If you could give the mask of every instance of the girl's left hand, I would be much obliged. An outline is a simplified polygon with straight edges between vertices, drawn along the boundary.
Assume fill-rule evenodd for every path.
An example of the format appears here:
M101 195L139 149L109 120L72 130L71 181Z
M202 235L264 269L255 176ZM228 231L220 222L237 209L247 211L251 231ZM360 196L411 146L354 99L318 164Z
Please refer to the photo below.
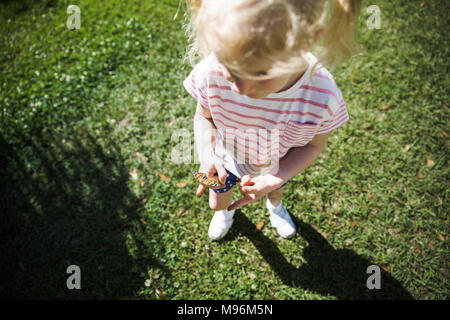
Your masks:
M271 192L283 184L283 180L275 176L269 174L258 176L252 179L248 174L242 177L239 187L240 192L245 196L238 200L228 207L227 210L230 211L235 209L240 206L255 202L263 196Z

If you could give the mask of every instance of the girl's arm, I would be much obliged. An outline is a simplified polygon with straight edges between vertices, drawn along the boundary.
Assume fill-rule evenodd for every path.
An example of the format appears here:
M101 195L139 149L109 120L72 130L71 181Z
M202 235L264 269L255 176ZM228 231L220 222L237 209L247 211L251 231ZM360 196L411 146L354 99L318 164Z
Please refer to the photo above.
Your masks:
M268 174L259 176L255 178L248 176L242 177L242 182L239 187L244 195L244 197L238 200L226 209L230 211L240 206L248 204L256 201L263 196L269 193L279 187L299 173L309 167L324 149L327 142L329 133L319 135L316 135L312 141L304 146L291 148L285 156L280 160L278 172L274 175Z
M194 137L198 153L200 163L200 167L199 171L205 173L210 177L217 174L219 180L222 185L216 188L223 188L227 177L227 173L221 159L215 155L214 151L215 147L215 142L217 138L217 129L212 120L211 114L209 110L198 103L196 113L194 117ZM198 197L202 194L206 187L205 185L200 184L196 193Z
M198 153L200 164L205 163L210 161L214 153L214 146L217 133L217 129L212 120L211 114L208 108L204 107L198 102L196 112L194 118L194 137L196 146Z
M286 155L280 160L278 172L274 176L278 177L281 181L280 186L285 182L292 178L302 171L309 167L315 160L323 150L325 147L330 133L324 133L326 134L317 135L306 145L301 147L297 147L290 149Z

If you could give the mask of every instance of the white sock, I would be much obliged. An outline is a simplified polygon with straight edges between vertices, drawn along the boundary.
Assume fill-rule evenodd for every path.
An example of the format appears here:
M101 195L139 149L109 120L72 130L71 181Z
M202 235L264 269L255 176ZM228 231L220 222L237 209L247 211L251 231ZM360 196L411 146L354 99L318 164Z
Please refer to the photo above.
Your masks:
M222 213L228 217L233 217L236 209L231 211L226 210L228 209L224 209L220 211L222 212Z
M226 213L232 216L233 216L236 210L237 209L235 209L231 211L227 211L229 210L225 209Z
M268 207L270 213L279 213L281 211L282 205L282 199L280 202L276 207L272 204L269 198L267 198L267 203L266 201L267 209Z

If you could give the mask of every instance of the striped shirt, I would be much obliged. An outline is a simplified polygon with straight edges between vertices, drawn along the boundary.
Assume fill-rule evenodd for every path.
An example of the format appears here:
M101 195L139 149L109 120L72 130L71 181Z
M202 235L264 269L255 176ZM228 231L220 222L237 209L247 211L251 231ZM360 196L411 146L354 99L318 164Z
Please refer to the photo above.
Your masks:
M248 174L252 176L257 176L267 172L267 168L272 166L285 156L289 149L306 145L318 134L323 134L334 130L347 122L349 118L342 95L332 76L323 66L319 65L311 78L312 67L317 60L313 53L307 53L306 58L309 63L307 71L289 88L283 91L271 94L261 99L255 99L238 93L233 84L226 79L216 58L211 55L199 62L184 81L184 87L202 106L210 110L213 122L217 128L220 138L215 147L215 153L224 160L224 167L239 177Z

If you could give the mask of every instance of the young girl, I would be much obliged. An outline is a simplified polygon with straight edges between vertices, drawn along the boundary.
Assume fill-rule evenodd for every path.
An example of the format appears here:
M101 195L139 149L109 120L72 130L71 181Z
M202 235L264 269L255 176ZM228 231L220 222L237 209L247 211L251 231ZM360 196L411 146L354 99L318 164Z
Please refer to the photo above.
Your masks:
M256 201L266 194L268 198L266 203L272 225L283 239L293 237L297 229L281 201L284 185L313 162L325 147L330 132L347 122L349 118L341 93L331 75L319 62L331 64L347 56L356 48L355 35L362 0L231 0L191 0L189 4L191 16L189 28L192 41L191 57L198 53L201 59L184 82L185 89L198 101L194 122L194 135L200 163L200 170L210 177L216 176L222 185L218 187L209 187L209 205L215 212L209 227L209 237L214 240L224 237L232 225L234 212L237 207ZM232 204L232 189L239 182L243 198ZM310 52L317 40L320 45L317 57ZM200 184L196 195L201 194L207 186Z

